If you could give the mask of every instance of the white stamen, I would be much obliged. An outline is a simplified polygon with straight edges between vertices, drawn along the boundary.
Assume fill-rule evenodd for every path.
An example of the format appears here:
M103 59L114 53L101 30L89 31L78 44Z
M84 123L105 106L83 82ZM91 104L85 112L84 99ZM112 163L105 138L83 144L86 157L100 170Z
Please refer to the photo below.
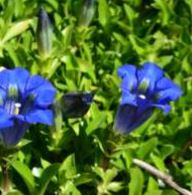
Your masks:
M146 99L146 96L142 94L141 94L138 96L142 99Z
M6 69L5 67L1 66L0 67L0 72Z
M13 104L15 105L15 108L20 108L22 106L20 105L22 104L18 103Z
M15 103L14 105L15 107L14 114L17 115L18 115L20 110L21 104L19 103Z

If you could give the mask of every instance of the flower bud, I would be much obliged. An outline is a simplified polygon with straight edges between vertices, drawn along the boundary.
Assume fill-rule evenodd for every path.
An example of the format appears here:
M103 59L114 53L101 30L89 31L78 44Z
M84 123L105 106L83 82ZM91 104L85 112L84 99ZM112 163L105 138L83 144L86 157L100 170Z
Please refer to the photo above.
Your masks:
M46 12L43 8L40 8L40 10L38 16L37 34L37 42L39 53L42 58L44 58L48 57L51 51L52 45L52 28L50 20Z
M93 18L95 10L94 4L95 2L95 0L84 0L82 6L80 14L79 23L79 25L86 26L88 26L91 22Z

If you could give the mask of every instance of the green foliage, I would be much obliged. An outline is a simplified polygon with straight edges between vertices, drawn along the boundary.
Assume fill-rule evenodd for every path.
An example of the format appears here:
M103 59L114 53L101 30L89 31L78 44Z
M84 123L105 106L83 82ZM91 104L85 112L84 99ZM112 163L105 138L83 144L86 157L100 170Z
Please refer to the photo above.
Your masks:
M58 99L64 93L71 91L95 91L94 101L86 117L75 119L62 119L59 104L56 111L56 126L49 128L40 125L30 128L25 138L32 141L21 148L10 161L10 171L13 191L8 194L45 194L82 195L97 194L102 195L106 194L153 195L175 195L180 194L168 186L162 184L154 177L132 164L132 158L138 158L150 163L162 171L169 172L180 185L192 191L192 146L192 125L191 120L192 106L192 34L192 0L173 1L155 0L144 1L138 0L97 0L95 6L94 16L89 26L82 26L78 23L83 4L80 0L65 0L61 1L51 0L40 1L18 0L11 1L0 0L1 15L0 20L0 65L9 68L20 66L27 68L34 74L38 73L49 79L58 90ZM116 72L119 66L126 63L140 65L148 60L154 62L164 69L167 75L183 88L184 94L182 98L172 105L172 111L166 116L159 111L145 124L129 135L118 135L113 129L114 116L118 106L120 96L119 83ZM36 36L37 20L37 14L41 5L48 12L53 26L53 46L48 58L42 59L38 52Z

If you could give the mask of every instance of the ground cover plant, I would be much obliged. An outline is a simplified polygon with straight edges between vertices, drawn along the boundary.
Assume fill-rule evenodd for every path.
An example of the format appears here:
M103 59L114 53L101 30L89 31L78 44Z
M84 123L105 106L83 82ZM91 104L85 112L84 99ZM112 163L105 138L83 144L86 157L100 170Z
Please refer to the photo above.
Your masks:
M192 194L192 125L191 121L192 103L192 0L186 0L94 0L43 0L39 1L19 0L10 1L6 0L0 0L0 144L0 161L1 165L0 176L1 192L5 194L20 194L49 195L56 194L71 195L107 194L152 195L167 195Z

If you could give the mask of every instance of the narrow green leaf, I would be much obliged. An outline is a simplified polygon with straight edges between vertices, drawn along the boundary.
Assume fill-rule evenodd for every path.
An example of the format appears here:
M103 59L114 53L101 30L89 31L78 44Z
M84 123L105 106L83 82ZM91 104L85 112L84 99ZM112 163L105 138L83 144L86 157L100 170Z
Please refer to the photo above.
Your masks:
M45 194L46 189L49 183L53 176L57 174L59 169L60 165L59 163L54 163L56 164L53 164L46 168L43 172L41 176L39 184L41 186L37 189L39 190L35 193L38 195L42 195Z
M161 195L179 195L179 193L174 190L164 190L162 194L161 192Z
M137 152L137 156L138 154L139 158L146 158L147 154L148 155L153 151L155 147L158 143L158 139L155 137L153 138L152 138L147 141L143 143L142 143L138 151Z
M148 184L147 185L147 189L145 195L153 195L153 194L157 195L161 195L161 191L159 190L159 186L157 180L152 177L149 177Z
M162 171L166 171L166 167L164 162L163 159L162 159L159 157L153 154L150 155L150 156L156 167Z
M72 181L67 181L67 182L64 187L63 185L61 188L61 194L66 195L81 195L80 191L79 191L73 183Z
M92 132L93 134L93 131L100 127L104 122L105 121L107 116L105 112L102 113L101 111L100 115L96 115L94 119L89 123L86 129L86 132L89 136Z
M99 8L98 6L99 11L98 9L99 15L99 21L101 24L101 25L105 27L109 20L110 15L108 14L110 13L108 5L106 1L107 0L99 0Z
M76 174L76 169L75 160L75 156L76 155L72 154L70 155L65 159L61 165L59 171L59 175L62 177L60 178L66 177L64 178L72 179Z
M23 180L27 187L30 193L33 193L34 191L35 185L34 178L30 170L26 165L19 161L15 160L16 161L10 161L11 165L18 173L23 179Z
M69 47L71 45L72 37L74 29L74 26L72 25L67 26L62 32L63 38L63 46L65 49Z
M12 26L7 32L4 37L2 41L4 43L9 40L16 36L17 36L28 29L30 25L31 21L31 19L27 19L29 20L23 20L25 21L18 22L12 25Z
M125 13L129 22L129 24L131 27L132 29L133 27L135 17L136 19L137 13L137 12L131 8L132 7L126 4L124 4L124 7L123 5L125 12Z
M144 180L144 177L142 171L138 168L132 168L131 170L130 168L131 180L129 184L129 195L140 195L144 194L142 192Z

